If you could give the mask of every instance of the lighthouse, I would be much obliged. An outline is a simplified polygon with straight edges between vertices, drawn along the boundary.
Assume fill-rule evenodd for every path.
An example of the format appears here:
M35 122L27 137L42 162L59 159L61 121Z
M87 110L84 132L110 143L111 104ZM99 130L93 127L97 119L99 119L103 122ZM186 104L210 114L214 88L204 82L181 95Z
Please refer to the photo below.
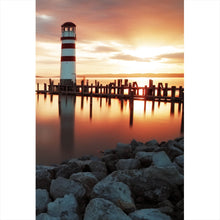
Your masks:
M60 80L60 84L62 85L69 86L73 85L76 81L75 61L75 50L76 30L76 26L74 23L70 22L66 22L62 25L61 26L61 39L62 43L61 50L61 61Z

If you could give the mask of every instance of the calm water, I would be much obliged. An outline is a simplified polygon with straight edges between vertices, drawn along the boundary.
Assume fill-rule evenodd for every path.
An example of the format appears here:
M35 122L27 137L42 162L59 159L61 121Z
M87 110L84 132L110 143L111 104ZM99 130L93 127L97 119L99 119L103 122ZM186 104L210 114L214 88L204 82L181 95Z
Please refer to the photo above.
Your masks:
M46 164L59 163L66 159L77 157L87 154L100 155L99 151L115 147L117 142L129 143L133 138L140 141L145 142L151 139L156 139L159 141L166 141L183 135L183 122L182 105L169 103L145 101L134 101L133 113L129 108L130 104L129 101L123 101L116 99L78 97L53 95L36 95L36 146L37 164ZM168 82L170 86L174 85L179 86L183 86L183 78L153 78L155 85L159 82ZM137 78L130 78L129 81L137 81L139 85L148 84L149 79ZM104 84L114 80L115 79L100 78L99 81ZM37 79L37 82L42 83L47 82L48 79ZM89 82L93 82L95 79L89 79Z

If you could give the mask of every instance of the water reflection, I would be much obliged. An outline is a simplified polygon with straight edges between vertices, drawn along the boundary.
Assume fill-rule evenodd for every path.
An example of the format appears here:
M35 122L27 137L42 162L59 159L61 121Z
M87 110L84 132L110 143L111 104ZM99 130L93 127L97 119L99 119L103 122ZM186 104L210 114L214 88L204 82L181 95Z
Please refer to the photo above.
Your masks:
M44 164L57 163L69 158L81 156L85 154L92 154L97 155L99 150L103 150L114 147L117 142L129 143L134 138L143 142L147 140L155 138L159 141L165 141L179 136L183 134L184 124L183 104L175 103L176 104L169 103L138 100L113 99L105 98L87 97L59 95L47 95L45 100L45 95L38 94L36 98L37 122L37 162Z
M60 138L61 152L63 155L63 157L65 157L72 154L73 153L74 143L74 125L75 105L75 101L73 96L69 96L59 95L59 107L60 127Z

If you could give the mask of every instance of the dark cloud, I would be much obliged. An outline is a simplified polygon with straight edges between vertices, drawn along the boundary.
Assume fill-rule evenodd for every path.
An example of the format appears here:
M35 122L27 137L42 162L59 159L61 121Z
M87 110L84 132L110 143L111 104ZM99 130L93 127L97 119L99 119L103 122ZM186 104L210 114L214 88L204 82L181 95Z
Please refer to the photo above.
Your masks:
M111 52L119 52L120 50L113 47L107 46L100 46L96 47L93 51L94 52L104 53Z
M131 61L144 62L149 62L150 60L151 59L143 58L142 58L126 54L118 54L110 57L111 59L115 59L127 61Z
M180 52L182 53L174 53L160 54L160 55L148 58L142 58L126 54L124 54L120 53L110 57L111 59L115 59L129 61L146 62L156 61L160 61L164 63L183 63L184 57L184 53ZM169 59L164 61L163 59Z
M160 60L165 63L183 63L184 61L184 53L182 52L178 53L172 53L162 54L155 57L154 58L158 60ZM165 61L162 60L165 59L169 59Z

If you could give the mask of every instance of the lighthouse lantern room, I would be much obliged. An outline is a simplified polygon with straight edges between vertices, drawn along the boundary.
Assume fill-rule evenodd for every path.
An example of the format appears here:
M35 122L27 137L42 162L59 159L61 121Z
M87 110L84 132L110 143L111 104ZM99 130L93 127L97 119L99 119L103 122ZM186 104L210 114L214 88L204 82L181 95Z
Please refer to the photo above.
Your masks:
M76 26L74 23L70 22L66 22L62 25L61 26L61 34L62 32L61 39L62 43L61 50L61 63L60 80L60 84L63 85L70 85L68 86L75 84L76 80L75 61L75 50L76 30Z

